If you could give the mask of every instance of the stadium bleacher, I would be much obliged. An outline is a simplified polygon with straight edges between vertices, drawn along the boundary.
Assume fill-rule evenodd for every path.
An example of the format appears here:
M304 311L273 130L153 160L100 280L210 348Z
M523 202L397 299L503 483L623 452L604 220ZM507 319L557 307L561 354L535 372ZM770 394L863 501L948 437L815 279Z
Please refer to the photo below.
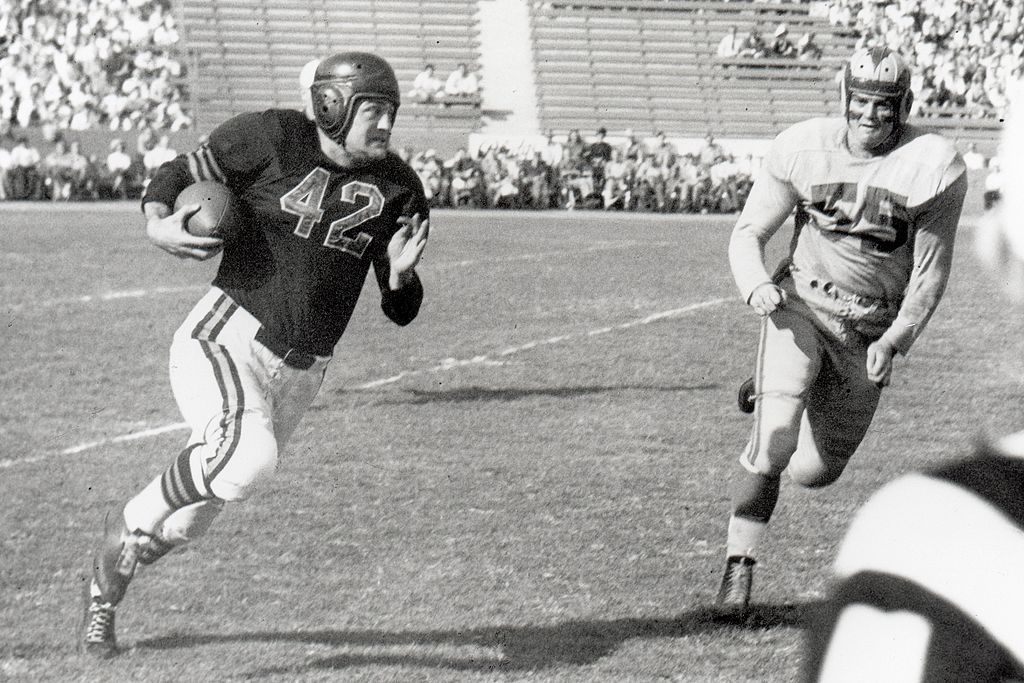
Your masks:
M479 32L474 17L476 3L468 0L369 0L361 3L311 2L292 0L184 0L176 5L182 36L181 48L188 56L192 104L199 130L208 130L231 115L262 106L294 107L299 105L298 74L306 61L349 48L379 53L392 63L404 92L425 64L434 63L439 73L446 74L459 63L476 64L479 60ZM472 107L446 107L406 104L396 125L395 144L414 147L430 142L427 146L451 147L436 139L437 134L464 141L479 125L480 109Z
M655 0L604 0L587 3L533 5L532 32L543 127L553 130L605 126L610 129L665 130L677 135L702 135L708 129L723 137L757 137L777 132L781 126L810 115L827 113L835 100L832 76L851 45L848 31L832 31L824 19L810 15L808 5L678 0L668 3ZM825 55L815 64L761 60L752 65L749 60L722 61L715 57L716 45L732 25L742 32L752 28L769 31L782 22L792 31L817 33Z

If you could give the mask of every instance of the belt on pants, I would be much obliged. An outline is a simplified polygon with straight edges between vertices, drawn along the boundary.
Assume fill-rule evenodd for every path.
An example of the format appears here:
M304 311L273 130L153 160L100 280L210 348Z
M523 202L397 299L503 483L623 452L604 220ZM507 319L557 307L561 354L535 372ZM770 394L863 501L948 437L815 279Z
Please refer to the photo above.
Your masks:
M265 346L277 356L282 359L285 364L296 369L305 370L310 368L316 360L316 356L290 347L273 338L267 330L261 326L255 336L255 340L259 342Z

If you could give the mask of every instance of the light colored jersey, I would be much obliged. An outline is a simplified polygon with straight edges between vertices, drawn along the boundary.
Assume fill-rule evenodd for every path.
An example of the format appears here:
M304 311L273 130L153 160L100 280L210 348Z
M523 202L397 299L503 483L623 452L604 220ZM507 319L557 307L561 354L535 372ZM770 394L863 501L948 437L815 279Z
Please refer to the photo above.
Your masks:
M843 292L891 303L898 314L885 334L895 347L905 354L930 318L944 291L950 268L955 234L966 191L966 168L949 140L906 126L899 144L887 154L865 159L853 156L846 145L847 125L843 118L816 118L795 125L775 138L737 225L729 252L734 277L745 299L759 285L771 279L763 262L764 245L795 208L795 233L789 257L794 267L831 282Z

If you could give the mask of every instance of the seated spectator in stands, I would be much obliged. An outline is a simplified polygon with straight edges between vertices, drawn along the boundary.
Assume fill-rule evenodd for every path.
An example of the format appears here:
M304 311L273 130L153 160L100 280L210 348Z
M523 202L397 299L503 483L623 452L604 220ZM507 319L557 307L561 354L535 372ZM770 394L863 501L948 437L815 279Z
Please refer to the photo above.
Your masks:
M797 54L797 49L790 40L788 36L788 26L784 23L780 23L775 29L772 40L769 46L767 56L774 58L795 58Z
M459 63L456 68L447 78L444 88L444 98L445 104L470 103L479 103L480 95L480 88L478 79L474 71L470 70L466 63Z
M164 163L174 159L177 155L177 151L170 147L170 141L168 135L161 135L153 148L146 152L143 157L143 162L146 172L146 177L147 181L157 169Z
M564 148L564 153L561 166L564 168L573 168L578 169L584 161L584 152L586 148L586 144L581 135L579 129L572 129L568 132Z
M625 130L625 142L623 148L625 159L632 162L635 165L642 157L645 151L645 147L643 142L635 133L632 129Z
M655 154L648 152L638 164L632 193L632 208L638 211L648 212L661 211L665 208L666 190L666 177L662 167L658 162Z
M738 56L744 58L758 58L765 57L767 53L767 47L764 42L759 31L755 28L751 28L742 42Z
M611 145L607 143L605 139L607 132L606 128L602 127L597 130L595 141L588 145L585 149L583 155L585 159L591 168L594 182L594 186L600 190L604 187L605 177L605 167L612 157L612 149Z
M519 178L514 169L518 166L499 163L496 176L492 179L488 188L491 198L491 207L499 209L513 209L518 208L518 199L520 195Z
M93 200L98 198L98 169L96 168L95 157L90 157L82 153L80 140L74 139L69 142L68 155L72 177L70 200Z
M657 157L669 156L674 158L678 153L674 144L668 140L664 131L658 131L648 151L652 156Z
M604 201L604 209L609 210L624 210L629 207L631 196L631 190L635 173L634 163L625 157L625 151L619 147L612 150L612 159L605 165L604 182L602 194Z
M709 172L711 184L711 205L715 210L726 213L736 212L740 207L739 188L737 184L737 177L738 167L731 155L726 155L710 167Z
M525 208L540 210L551 208L552 192L552 168L545 160L542 151L535 151L529 159L522 165L522 179L523 203Z
M720 58L726 59L735 57L739 55L743 41L737 36L737 27L734 25L729 28L728 32L719 42L716 52L716 56Z
M37 200L42 198L44 189L43 185L42 158L37 148L30 143L28 137L23 135L19 137L11 151L11 168L9 172L9 198L13 200Z
M43 98L43 85L37 81L31 81L20 89L15 117L16 123L22 128L27 128L38 125L52 118L47 105Z
M434 149L429 149L424 152L413 155L409 163L420 179L424 189L424 193L431 206L440 206L442 200L440 195L442 187L443 164Z
M124 150L124 142L120 139L113 139L110 144L110 151L106 158L105 169L101 185L104 189L104 195L113 199L128 199L130 190L130 169L132 165L132 159Z
M549 130L546 134L546 142L541 151L543 160L548 166L556 171L559 171L563 162L565 154L565 149L563 144L555 139L553 132Z
M74 173L67 143L63 137L59 137L55 142L53 150L44 158L42 166L45 191L52 201L67 201L71 199L72 189L74 181Z
M975 72L968 85L964 97L965 103L965 107L970 115L976 118L986 117L993 108L992 102L990 101L984 85L984 75L980 72Z
M444 97L446 90L446 84L439 78L435 76L435 65L427 63L424 68L415 78L411 89L407 95L415 102L424 103L432 103L440 101Z
M698 159L701 164L710 167L722 160L726 155L724 149L715 139L712 133L708 132L705 136L703 144L698 153Z
M821 59L823 55L823 51L819 45L815 42L815 33L808 31L802 35L797 44L796 51L796 56L799 61L817 61Z
M483 206L485 202L480 201L483 188L481 186L481 172L478 164L465 148L459 148L454 157L446 161L444 165L450 176L450 195L449 202L451 207L469 206L478 208Z

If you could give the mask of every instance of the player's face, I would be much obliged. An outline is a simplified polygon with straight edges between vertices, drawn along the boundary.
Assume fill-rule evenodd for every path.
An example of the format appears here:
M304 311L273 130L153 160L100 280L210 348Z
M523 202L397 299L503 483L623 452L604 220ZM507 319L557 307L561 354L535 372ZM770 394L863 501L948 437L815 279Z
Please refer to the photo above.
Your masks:
M370 161L383 159L389 147L391 130L395 120L395 108L393 104L383 99L365 99L360 102L354 116L353 121L346 138L345 150L355 158Z
M900 116L896 104L890 99L874 95L852 92L849 99L847 119L850 146L855 151L872 153L884 147L894 132Z

